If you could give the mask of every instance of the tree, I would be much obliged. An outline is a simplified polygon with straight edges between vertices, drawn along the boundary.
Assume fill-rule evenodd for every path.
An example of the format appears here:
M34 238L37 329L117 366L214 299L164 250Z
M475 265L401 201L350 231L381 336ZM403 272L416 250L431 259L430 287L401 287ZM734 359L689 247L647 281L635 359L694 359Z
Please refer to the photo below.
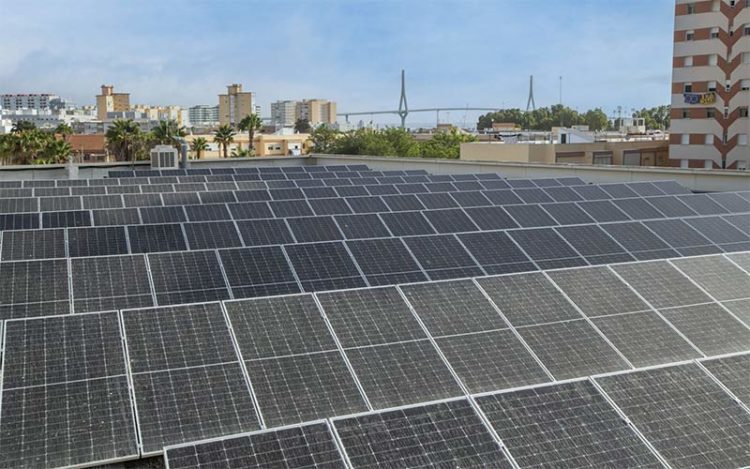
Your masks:
M108 129L106 133L107 148L113 153L118 161L131 161L134 166L136 159L145 157L146 143L146 137L142 130L133 120L127 120L119 119L114 121Z
M246 148L248 149L243 149L233 150L231 156L234 157L240 157L244 158L249 157L253 157L255 156L255 152L253 148Z
M477 140L475 136L468 134L461 133L454 128L449 132L438 132L432 139L422 143L420 156L431 158L435 158L458 159L460 155L460 147L461 143L473 142Z
M585 113L583 117L586 124L591 131L597 131L606 130L609 126L609 119L604 111L600 108L595 108L597 109L590 110Z
M44 158L48 163L53 164L57 163L58 164L66 163L72 154L72 148L69 143L63 140L59 140L53 139L44 149L42 153Z
M238 130L243 131L248 131L249 143L250 148L254 148L254 136L255 132L261 129L263 125L260 116L254 113L251 113L243 118L238 125Z
M191 145L191 149L195 154L196 159L200 159L203 152L208 150L209 148L208 142L205 138L201 137L197 137L192 141Z
M301 118L295 122L294 127L295 132L300 133L310 133L312 130L310 123L307 119Z
M665 130L669 128L670 122L670 106L659 106L652 108L645 108L634 112L632 116L635 118L644 118L645 122L646 128L652 130Z
M179 151L180 143L177 138L187 136L187 131L174 120L161 120L157 127L153 128L150 133L151 140L155 143L159 144L175 146Z
M68 123L62 122L55 128L54 133L61 136L63 140L67 142L69 136L74 133L72 128Z
M214 142L219 144L223 150L223 154L224 158L228 158L228 145L234 142L234 137L236 133L229 124L224 124L214 131Z
M334 146L339 138L342 136L342 133L325 124L315 127L311 133L311 138L313 145L312 152L317 153L333 153Z
M33 122L27 121L17 121L12 125L11 133L19 134L27 131L36 130L36 126Z

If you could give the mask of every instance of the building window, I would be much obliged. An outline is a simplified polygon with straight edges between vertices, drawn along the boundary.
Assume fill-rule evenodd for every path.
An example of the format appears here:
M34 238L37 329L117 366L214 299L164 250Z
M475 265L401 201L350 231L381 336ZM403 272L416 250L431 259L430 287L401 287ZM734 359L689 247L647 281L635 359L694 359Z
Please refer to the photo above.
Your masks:
M598 154L596 152L593 156L593 164L598 165L612 165L612 152L603 152Z
M693 83L685 83L684 86L684 92L687 93L691 93L693 89L692 84Z
M681 137L681 144L683 145L687 145L689 144L690 136L689 134L682 134Z
M744 28L744 35L746 35L746 36L750 35L750 25L745 25Z
M727 144L729 139L728 134L728 133L724 132L722 140L724 145L726 145Z
M690 117L690 113L688 109L683 109L682 112L682 118L685 119L689 119Z
M712 134L705 134L705 138L704 143L706 145L713 145L714 139L714 135Z
M687 5L687 14L695 14L696 10L695 5L694 3L690 3L688 4Z
M710 56L709 54L709 58L708 62L710 66L714 66L718 65L718 55L716 54L711 54Z
M750 53L746 52L742 54L742 63L745 64L750 64Z
M740 85L741 90L744 91L749 91L750 89L750 80L744 79L746 80L741 80Z
M686 31L685 36L685 40L688 41L694 41L695 37L695 32L692 30L688 30L690 31Z
M749 116L748 108L746 107L743 107L739 108L739 116L743 118L745 118Z
M706 111L706 117L709 118L715 118L716 112L715 108L707 108Z
M711 92L715 92L717 89L717 82L715 81L712 81L708 82L708 91Z
M729 116L729 109L728 107L724 107L724 118L728 118Z
M748 135L746 134L738 134L738 145L743 146L748 146Z
M683 66L686 67L692 67L693 65L693 57L691 56L687 56L683 58ZM744 60L744 53L743 55L743 62Z

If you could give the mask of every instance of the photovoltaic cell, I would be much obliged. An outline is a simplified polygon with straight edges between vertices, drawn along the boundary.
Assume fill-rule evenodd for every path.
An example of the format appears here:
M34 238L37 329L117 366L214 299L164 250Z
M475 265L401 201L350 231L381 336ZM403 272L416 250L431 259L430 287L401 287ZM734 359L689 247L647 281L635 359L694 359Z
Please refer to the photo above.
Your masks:
M372 286L422 281L427 280L420 267L400 239L394 238L380 239L349 241L347 245L357 263Z
M712 242L685 223L683 220L675 219L663 220L647 221L642 223L646 226L671 246L680 250L687 248L701 247L705 246L712 247L714 252L720 252L718 248L714 246Z
M733 263L722 256L711 256L673 260L673 264L685 273L705 290L714 298L719 301L745 298L750 297L750 277Z
M604 184L599 187L602 189L615 199L634 198L639 196L625 184L619 183L614 184Z
M685 222L712 242L717 244L744 243L750 242L750 236L746 235L729 223L720 217L706 217L700 218L685 219Z
M578 185L571 187L573 190L586 200L590 201L611 199L612 198L609 194L604 191L597 185Z
M524 386L550 381L548 376L511 330L506 329L494 331L450 336L435 339L437 344L456 373L470 392L482 392L505 388Z
M612 315L623 313L648 310L649 308L628 286L617 278L611 271L603 267L593 267L580 269L562 270L549 272L550 277L581 310L589 317Z
M292 217L313 216L314 214L311 209L310 206L306 200L289 200L285 201L275 201L267 202L277 218L281 218Z
M65 234L63 229L51 229L47 230L37 230L7 231L2 233L2 261L15 260L38 259L63 258L66 257Z
M593 321L599 329L635 367L643 367L678 361L700 358L701 354L696 350L655 313L649 311L636 313L594 318Z
M369 196L365 197L349 197L345 199L347 204L352 208L347 214L351 212L361 214L367 213L388 212L388 208L381 198L376 196Z
M294 239L284 220L280 219L257 219L255 220L245 220L236 222L245 245L250 246L275 245L282 244L293 243Z
M523 274L484 278L477 281L510 322L516 327L528 325L539 324L576 319L580 319L581 315L542 273L528 273Z
M556 231L582 255L592 264L597 264L613 262L615 258L620 262L630 261L634 260L622 247L597 225L583 225L579 226L556 227Z
M746 354L702 361L702 364L725 386L746 405L750 405L750 354Z
M568 468L591 467L662 467L658 460L589 381L579 381L480 397L477 402L520 467L551 467Z
M426 208L431 210L435 209L454 208L458 207L457 202L452 198L450 194L441 192L434 192L436 193L420 194L417 196L420 201Z
M664 196L662 197L649 197L648 202L661 212L668 217L679 217L694 216L698 214L691 209L677 198L673 196Z
M478 276L483 274L482 270L476 264L469 254L461 245L456 238L450 235L442 235L438 236L427 236L408 238L403 239L417 260L432 280Z
M352 213L352 209L347 204L345 200L341 198L321 198L319 199L309 199L308 202L317 216L343 214L348 214Z
M74 228L68 229L68 248L70 257L97 256L103 256L123 254L128 254L128 246L124 227L119 227L98 227Z
M657 308L663 308L711 302L710 298L703 293L676 269L664 261L656 261L634 264L619 265L611 267L650 303Z
M287 222L296 240L300 243L322 241L334 241L344 239L341 233L332 217L328 216L313 217L289 218Z
M655 234L640 222L623 222L600 225L600 227L625 248L638 260L646 260L659 258L680 257L679 253L673 250Z
M563 203L543 204L541 207L555 219L559 224L563 225L586 224L596 222L584 212L579 206L571 202L567 203Z
M227 220L231 219L231 216L225 204L207 204L205 205L188 205L184 206L189 221L204 221Z
M463 207L472 207L489 206L493 203L488 199L479 191L473 191L469 192L454 192L450 194L458 204Z
M679 200L701 215L712 215L729 213L728 211L719 205L706 194L693 194L689 195L683 195L677 197Z
M126 309L153 306L153 298L144 257L142 254L132 256L121 256L78 258L71 260L74 309L75 313Z
M330 432L325 424L312 424L304 426L263 432L177 447L168 447L165 451L165 458L171 469L195 469L207 465L221 465L226 468L237 469L248 467L267 468L283 467L288 469L317 468L342 469L346 467Z
M386 237L390 237L390 233L377 214L362 214L360 215L341 215L335 217L337 223L344 236L348 239L375 238Z
M558 224L538 205L511 205L503 207L521 227L534 227L553 226Z
M556 201L544 192L542 189L535 188L531 188L529 189L519 189L514 191L526 204L532 204L551 203Z
M740 467L750 464L746 441L750 426L750 416L708 376L695 365L689 364L606 377L596 379L607 393L647 439L673 467Z
M717 355L747 351L750 347L750 329L733 317L716 303L664 310L660 312L668 320L706 355Z
M453 233L478 231L477 227L466 214L462 209L444 209L442 210L434 210L424 211L423 214L438 233Z
M631 220L629 216L608 200L600 200L596 201L579 202L578 205L599 223L609 222L624 221Z
M527 255L542 269L547 269L587 265L586 261L577 254L554 230L548 228L546 229L516 230L507 232L520 246Z
M277 246L220 250L219 255L232 292L235 298L243 298L298 293L300 290L290 266L285 257L281 247Z
M54 260L43 260L8 262L0 262L0 319L9 319L70 313L67 263L63 258Z
M214 251L191 251L160 254L152 254L148 258L150 264L157 301L161 305L201 302L227 299L229 295L216 255Z
M489 275L538 270L537 268L505 232L482 232L480 233L469 233L459 234L458 237L461 242Z
M389 467L394 468L419 467L484 467L507 468L512 467L470 404L465 399L410 409L390 411L378 414L370 414L333 421L340 437L345 451L354 467L371 468ZM463 429L460 436L455 433L457 428Z
M47 228L79 227L92 225L91 216L90 211L62 211L58 212L42 212L42 227Z
M26 213L20 213L18 214L0 214L0 231L10 230L33 229L39 228L40 222L38 214Z
M424 217L421 212L401 212L397 213L381 213L380 217L394 236L411 236L416 235L435 234L434 230Z
M594 329L584 320L574 320L565 322L519 328L519 332L539 358L556 379L568 379L621 370L629 368L627 364Z
M733 213L739 213L750 212L750 201L747 200L734 193L712 193L707 195L714 201L720 204L724 208Z
M187 220L184 210L181 206L169 206L165 207L144 207L139 210L144 224L175 223L183 222Z
M495 205L504 205L523 204L523 201L511 190L504 190L492 190L484 191L483 194Z
M129 240L132 253L142 253L186 250L187 248L180 224L162 224L160 225L136 225L127 227Z
M422 210L425 208L414 195L393 195L383 196L382 199L391 211L397 212L404 211Z
M422 339L426 336L408 306L394 287L323 293L318 295L321 304L343 347L358 347L383 344L394 342Z
M549 196L556 202L567 202L580 201L584 199L569 187L550 187L543 190Z
M287 245L286 251L302 285L304 291L312 291L362 287L366 286L364 281L344 246L341 242L329 242L325 243Z
M465 210L477 226L482 230L500 230L518 228L518 224L514 221L502 207L496 206L490 207L479 207L469 208ZM475 227L471 229L461 230L462 231L475 231Z
M634 198L636 199L626 199L614 200L611 202L634 220L639 220L664 218L664 215L646 201L648 200L640 198L642 199Z
M727 302L721 303L746 325L750 327L750 300L739 300Z
M237 220L273 218L273 214L267 204L263 202L239 202L241 203L228 204L228 207L233 219Z

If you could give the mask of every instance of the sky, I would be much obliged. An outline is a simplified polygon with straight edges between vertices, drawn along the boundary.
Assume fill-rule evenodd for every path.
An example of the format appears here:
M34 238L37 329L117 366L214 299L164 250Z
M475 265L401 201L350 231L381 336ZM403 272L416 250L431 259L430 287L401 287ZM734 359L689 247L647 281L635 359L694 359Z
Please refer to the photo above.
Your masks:
M131 103L191 106L198 104L216 104L229 83L241 83L246 91L254 91L263 116L270 115L270 102L285 99L322 98L337 101L339 112L390 110L398 108L401 69L405 69L409 107L526 107L529 77L534 74L536 106L548 106L559 102L559 79L562 75L563 103L579 110L600 107L611 116L619 105L626 110L669 103L674 0L146 0L0 0L4 40L0 44L0 93L55 93L80 104L93 104L101 84L114 84L115 90L131 93ZM456 121L467 118L465 111L440 116L443 120ZM435 121L435 115L411 115L409 120Z

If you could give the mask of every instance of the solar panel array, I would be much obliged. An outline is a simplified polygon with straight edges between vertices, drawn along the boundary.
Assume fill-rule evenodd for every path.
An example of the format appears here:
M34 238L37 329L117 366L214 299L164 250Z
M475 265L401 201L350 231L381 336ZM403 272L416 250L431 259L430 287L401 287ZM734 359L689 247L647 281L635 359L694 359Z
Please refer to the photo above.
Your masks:
M276 200L289 217L240 219L233 204L137 208L144 223L98 231L73 227L3 231L0 302L3 335L0 404L0 467L56 467L97 464L164 453L169 467L536 467L740 467L750 465L747 441L750 430L750 260L737 233L750 235L741 194L714 194L678 199L662 191L683 192L677 185L641 183L580 186L581 180L505 180L492 176L435 176L403 173L370 175L364 166L334 169L256 170L257 182L350 181L329 187L337 196L304 200L313 216L300 218L299 199ZM345 187L375 191L396 184L403 193L339 197L338 190ZM129 172L116 182L137 181L132 187L157 191L174 182L145 180ZM153 178L239 177L224 170L219 174L146 174ZM598 211L628 220L597 224ZM511 195L524 203L505 207L491 203ZM603 192L622 215L598 204ZM431 184L440 184L444 192L411 192ZM505 184L513 189L480 189L487 181ZM555 201L581 193L590 201ZM375 178L377 184L352 184L355 179ZM67 214L48 217L64 227ZM548 217L555 227L533 227ZM339 213L356 206L369 213ZM298 195L290 186L277 194ZM227 197L217 185L212 197ZM62 187L37 185L31 190Z

